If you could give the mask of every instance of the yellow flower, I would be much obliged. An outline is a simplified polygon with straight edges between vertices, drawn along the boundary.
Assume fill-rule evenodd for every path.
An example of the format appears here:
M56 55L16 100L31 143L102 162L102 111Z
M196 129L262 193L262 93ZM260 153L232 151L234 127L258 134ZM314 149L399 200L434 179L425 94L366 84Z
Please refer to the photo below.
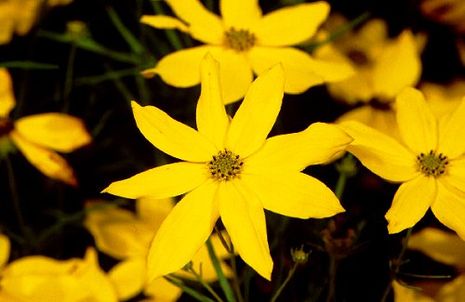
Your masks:
M11 140L23 154L29 162L44 174L49 177L60 180L71 185L77 184L73 170L62 156L54 151L68 153L90 142L91 138L87 132L83 123L80 119L61 113L42 113L23 117L13 121L8 118L9 113L15 107L15 101L13 93L11 79L6 69L0 69L0 151L5 152L1 150L7 148Z
M442 282L436 282L438 286L432 287L430 286L426 289L437 288L438 290L433 292L421 291L401 286L400 284L394 284L395 302L402 302L418 301L431 302L458 302L465 301L465 265L465 242L455 235L433 228L426 228L410 238L408 246L412 249L418 250L435 260L442 263L453 266L462 273L450 281Z
M284 91L291 94L302 93L310 87L321 83L341 80L352 74L352 70L348 64L337 63L330 60L320 60L313 58L305 52L289 46L307 41L313 36L318 27L326 18L330 9L329 4L321 1L283 8L263 16L257 0L220 0L221 18L205 9L198 0L166 0L168 4L180 20L167 16L143 16L141 22L157 28L175 28L188 33L194 38L206 44L200 46L178 51L162 58L154 68L146 71L147 74L158 74L167 83L176 87L190 87L200 83L199 64L208 51L221 64L220 77L223 84L223 98L226 103L237 101L244 96L253 78L253 73L259 75L275 64L282 63L286 80Z
M86 219L85 224L94 237L99 250L117 259L124 260L110 270L109 276L115 286L120 300L127 300L142 291L154 301L176 301L181 295L180 289L163 278L159 278L148 284L146 280L146 259L151 240L163 221L175 205L171 199L156 200L148 198L141 198L136 201L136 215L129 211L112 207L91 210ZM216 274L209 258L207 249L203 246L192 259L193 267L197 272L201 266L203 280L210 282L216 281ZM213 236L212 241L220 259L227 256L227 251L223 248L217 236ZM192 279L192 275L181 270L175 274ZM223 264L223 270L227 276L231 276L231 272L227 266ZM91 206L98 206L98 203L92 203Z
M416 224L424 215L430 207L435 216L444 224L458 233L461 237L465 239L465 225L462 220L465 215L465 161L463 156L465 152L465 142L463 130L465 126L465 101L463 101L454 112L438 121L434 116L427 104L421 92L412 88L406 88L396 99L397 112L396 117L402 141L397 141L382 133L357 122L344 122L341 126L355 139L348 148L368 169L386 180L402 183L395 195L390 209L386 214L386 218L389 222L388 229L390 233L397 233Z
M98 265L96 253L93 249L88 249L84 259L72 259L64 261L57 260L42 256L30 256L18 259L7 265L9 250L9 241L4 235L0 235L0 301L17 302L48 302L52 301L69 302L116 302L117 298L113 288L110 282Z
M465 33L465 3L460 0L422 0L420 7L423 14L427 17L435 21L452 26L458 33Z
M282 103L284 79L281 66L276 66L254 81L232 120L227 116L221 96L218 66L211 56L207 56L201 65L202 83L201 95L197 105L196 119L198 131L176 121L158 108L151 106L142 107L133 101L133 111L138 128L155 147L183 161L154 168L138 174L130 178L113 183L103 191L127 198L138 198L144 196L163 198L187 193L161 225L151 245L148 258L149 280L176 271L184 266L209 237L219 216L241 258L267 280L271 278L272 264L267 239L264 209L289 216L302 218L331 216L344 210L335 196L325 185L316 179L300 172L308 165L326 162L336 153L344 149L351 139L334 125L318 123L312 125L302 132L266 138L276 119Z
M46 1L38 0L4 0L0 2L0 44L8 43L11 39L14 33L20 35L24 35L29 32L36 20L43 4L45 2L50 6L52 6L71 3L71 0L50 0Z
M422 91L428 101L428 104L436 117L441 118L446 115L454 111L459 105L462 99L465 94L465 80L456 80L446 85L442 85L428 82L422 83L419 89Z

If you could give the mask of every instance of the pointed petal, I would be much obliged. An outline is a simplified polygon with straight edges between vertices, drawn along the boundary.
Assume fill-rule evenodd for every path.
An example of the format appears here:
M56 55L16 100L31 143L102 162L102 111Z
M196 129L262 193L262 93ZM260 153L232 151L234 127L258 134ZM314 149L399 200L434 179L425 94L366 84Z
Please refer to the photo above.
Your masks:
M374 89L379 96L386 99L391 99L397 95L404 87L415 86L419 79L421 72L421 65L420 56L414 36L408 29L400 34L398 38L391 44L388 44L377 59L373 71L373 83Z
M149 76L156 74L160 76L163 81L175 87L184 88L194 86L200 83L200 63L203 58L213 47L207 46L197 46L199 47L186 48L169 54L165 56L158 62L154 68L148 69L143 71L143 74Z
M324 163L332 159L334 155L344 150L353 139L335 125L323 123L314 123L303 131L296 133L275 136L268 139L261 149L246 159L247 172L252 173L256 171L279 170L296 171L300 171L309 165L320 164Z
M374 173L383 178L392 181L406 181L416 177L419 173L416 166L415 155L399 143L390 137L374 129L355 121L345 122L340 124L341 128L349 134L355 140L348 146L347 150L356 156L362 163L365 166Z
M113 285L114 286L120 301L129 299L133 297L142 291L144 287L145 283L146 270L145 267L146 263L144 257L137 257L133 258L130 258L121 262L116 265L109 271L108 276Z
M446 174L442 176L446 182L456 188L456 189L461 191L465 193L465 158L461 158L457 159L449 160L449 166L448 164L447 169Z
M428 227L415 234L409 239L408 248L418 250L439 262L452 266L465 268L465 242L453 233L434 228Z
M464 222L465 212L465 193L448 187L443 181L438 181L438 192L437 197L431 207L433 213L439 221L449 228L453 230L460 236L462 240L465 240L465 226Z
M220 9L223 21L226 27L233 27L237 29L247 29L251 27L262 15L258 0L220 0Z
M182 290L181 289L164 278L157 278L147 286L144 292L145 295L150 297L146 302L174 302L178 300L182 294Z
M148 258L148 279L150 282L156 278L176 271L180 269L189 262L204 243L210 235L218 217L218 208L215 198L218 186L216 182L209 181L186 195L174 208L170 214L164 221L155 236L150 247Z
M465 97L461 102L457 109L453 111L451 115L446 118L443 123L440 123L440 127L439 132L440 134L438 147L438 151L446 155L450 158L454 158L461 155L465 153L465 139L463 139L463 129L465 129ZM460 134L461 138L457 138Z
M281 107L283 95L283 85L284 81L282 67L277 65L256 79L248 91L243 102L237 111L230 125L226 140L226 147L242 157L246 157L255 151L263 145L277 117Z
M102 193L107 193L127 198L135 199L142 197L163 198L175 196L183 194L192 190L204 183L207 179L206 166L203 164L199 164L183 162L176 162L178 163L169 164L150 169L135 175L129 178L111 183L108 187L103 190Z
M267 237L265 217L263 209L260 203L254 194L248 191L237 181L221 182L218 193L218 199L221 217L223 223L238 253L244 261L265 279L270 280L272 271L273 263L270 254Z
M425 214L433 202L437 195L437 183L435 178L420 176L416 178L404 183L400 186L393 199L391 207L388 211L385 216L389 223L388 228L389 234L397 233L414 226Z
M12 83L11 78L6 68L0 68L0 118L8 116L10 112L15 106L15 100L14 96Z
M151 26L155 28L164 29L175 29L179 30L183 32L189 32L187 25L182 22L178 19L169 16L157 15L143 15L140 20L141 23Z
M29 162L41 172L48 177L62 181L73 186L77 185L77 181L72 168L62 156L55 152L46 149L31 142L24 138L17 132L13 130L10 134L11 139Z
M10 254L10 242L7 236L0 234L0 269L4 269L3 268L6 264L8 261Z
M192 36L192 37L205 43L221 45L224 31L222 22L220 18L206 9L199 0L165 0L177 16L189 25L189 30Z
M222 98L219 74L219 67L218 62L214 60L210 54L207 54L201 65L201 77L202 81L201 90L201 94L197 104L196 117L197 127L200 133L206 137L215 144L215 147L219 150L223 149L224 145L224 140L229 123L229 119L226 113Z
M61 152L70 152L91 142L91 138L84 125L83 121L80 119L66 114L58 113L44 113L23 117L15 121L15 128L21 135L21 136L38 145L52 149Z
M220 81L224 104L228 104L237 101L244 97L252 82L253 78L253 72L246 56L229 49L216 47L212 49L211 53L215 60L219 62Z
M284 91L287 93L297 94L305 91L310 87L323 83L323 78L313 69L311 57L306 53L300 50L292 48L254 47L249 52L249 56L254 72L259 75L260 75L273 65L281 63L284 69L285 79Z
M404 143L416 154L429 152L431 150L436 150L438 134L437 129L438 125L436 119L429 108L421 92L413 88L406 88L396 98L397 119L400 133Z
M306 41L314 35L318 27L327 17L329 13L330 7L328 3L319 0L318 2L296 5L279 9L266 15L253 27L253 31L256 35L259 44L265 46L284 46L296 44Z
M211 142L195 130L173 119L161 110L153 106L147 106L143 107L133 101L131 103L134 116L137 126L146 139L152 143L155 147L172 156L186 161L199 162L205 162L210 160L212 155L216 154L217 150Z
M245 174L240 178L244 183L256 193L264 208L273 212L286 216L305 219L310 218L320 218L329 217L344 211L339 201L332 191L323 183L316 179L302 173L284 171L282 172L270 172L261 175L249 174Z

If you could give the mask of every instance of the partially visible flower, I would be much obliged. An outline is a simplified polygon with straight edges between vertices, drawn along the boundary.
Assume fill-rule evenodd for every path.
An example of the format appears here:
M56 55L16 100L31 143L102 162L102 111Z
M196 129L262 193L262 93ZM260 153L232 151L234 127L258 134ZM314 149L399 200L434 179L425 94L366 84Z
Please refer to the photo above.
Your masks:
M465 34L465 2L461 0L422 0L420 7L423 14L427 17L437 22L445 24L453 27L456 31L460 33Z
M458 302L465 301L465 241L453 234L434 228L426 228L411 237L408 244L409 248L420 251L426 255L439 262L455 267L461 274L453 279L441 282L437 281L433 291L429 290L433 287L430 285L422 286L422 284L414 284L415 287L420 287L423 291L405 287L398 284L394 284L395 302L402 302L419 301L424 302Z
M333 192L318 180L300 172L309 165L325 163L344 148L352 139L333 124L315 123L302 132L267 138L280 110L283 95L284 75L281 66L276 66L257 78L249 89L243 102L231 120L226 113L221 93L217 62L208 54L201 65L202 88L196 111L197 131L174 120L158 108L151 106L140 107L136 102L132 103L134 116L139 130L155 147L183 161L157 167L140 173L124 180L114 182L103 191L112 194L128 198L139 198L145 196L163 198L187 193L163 222L153 240L148 257L148 272L151 279L179 270L189 261L210 235L217 219L221 218L236 250L243 260L265 278L270 280L273 265L268 246L264 208L283 215L300 218L320 218L334 215L344 210Z
M0 3L0 45L10 42L13 34L24 35L28 33L34 24L44 3L45 3L49 6L63 5L71 2L71 0L50 0L46 1L38 0L2 0Z
M30 256L24 257L7 264L9 249L10 248L8 238L0 234L0 301L17 302L49 302L53 301L68 302L81 302L85 301L94 302L116 302L117 298L113 287L106 275L99 267L95 251L90 248L87 251L84 259L57 260L43 256Z
M465 128L465 99L454 112L439 121L435 117L428 106L421 92L412 88L406 88L396 99L397 111L396 115L401 141L397 141L383 133L357 122L345 122L340 125L355 139L347 149L352 153L370 170L386 180L402 183L395 195L391 207L386 214L389 233L396 233L413 226L425 215L426 211L430 208L434 214L443 224L457 232L461 237L465 239L465 226L463 218L465 214L465 161L463 156L465 152L465 138L463 129Z
M167 83L176 87L190 87L200 83L200 62L208 51L221 65L220 76L222 83L223 100L227 103L236 101L244 96L255 74L259 75L277 63L281 63L284 69L286 81L284 91L291 94L299 94L311 87L326 82L339 81L348 77L353 73L350 65L336 61L315 59L305 52L290 46L305 42L313 36L319 26L326 18L330 9L329 4L322 1L297 5L280 9L263 16L257 0L220 0L221 18L205 9L198 0L167 0L166 2L180 19L176 19L168 16L143 16L141 22L157 28L175 28L188 33L194 38L206 44L172 53L161 59L153 69L146 70L145 74L158 74Z
M425 96L431 109L436 117L439 119L449 114L455 110L460 104L462 99L465 94L465 80L456 80L448 84L438 84L426 82L421 84L419 88Z
M120 300L127 300L142 291L154 301L176 301L181 294L181 290L163 278L156 279L152 282L148 283L146 279L146 258L150 246L150 242L162 223L174 206L174 202L170 198L158 200L147 198L136 199L136 214L126 210L113 207L99 203L93 203L89 205L91 210L86 218L85 224L94 237L98 249L111 256L122 261L110 270L109 276L115 286ZM203 280L207 282L212 282L216 280L216 274L209 258L207 248L203 245L192 259L192 266L197 272L201 271ZM222 245L218 237L214 234L212 241L219 258L225 258L228 254ZM222 264L223 271L227 277L231 275L231 271L226 265ZM193 276L181 270L175 274L188 278Z
M15 105L11 79L6 69L0 69L0 149L6 148L11 141L21 151L28 161L44 174L51 178L60 180L71 185L76 185L77 183L73 170L63 157L54 151L66 153L70 152L91 142L91 138L80 119L61 113L43 113L22 117L14 121L10 119L8 115Z

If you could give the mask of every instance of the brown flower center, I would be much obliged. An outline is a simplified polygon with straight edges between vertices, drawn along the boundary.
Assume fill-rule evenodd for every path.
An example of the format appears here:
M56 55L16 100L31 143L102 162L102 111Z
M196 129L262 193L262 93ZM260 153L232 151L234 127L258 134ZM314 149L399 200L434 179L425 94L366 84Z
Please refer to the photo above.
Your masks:
M239 176L242 170L243 166L243 162L239 156L226 149L219 152L217 155L213 156L212 160L207 163L210 174L212 178L218 181L228 181Z
M444 174L447 166L449 162L446 156L441 153L437 154L434 150L430 150L429 153L420 153L417 157L417 161L418 167L421 172L427 176L439 177L439 176Z
M14 125L12 121L7 118L0 118L0 138L4 136L9 134L14 128Z
M256 41L255 35L247 30L243 29L238 29L238 30L232 27L227 31L225 32L224 37L224 45L227 47L239 52L247 51L248 50L255 45Z

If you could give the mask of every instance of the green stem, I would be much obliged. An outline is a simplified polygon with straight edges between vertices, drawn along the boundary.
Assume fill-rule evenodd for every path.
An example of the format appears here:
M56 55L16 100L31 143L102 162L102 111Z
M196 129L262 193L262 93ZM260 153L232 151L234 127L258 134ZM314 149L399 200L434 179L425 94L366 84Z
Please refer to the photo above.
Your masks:
M63 98L65 105L64 111L68 111L69 107L69 96L71 92L73 84L74 65L76 53L77 48L75 43L72 43L71 46L70 53L68 58L67 67L63 92Z
M225 302L221 298L205 280L203 280L202 276L195 271L195 270L191 268L187 271L190 272L196 279L218 302Z
M139 41L132 33L124 24L116 12L112 7L108 7L107 12L113 24L116 28L127 44L133 52L139 55L143 53L144 51L144 47Z
M413 228L409 228L405 236L402 241L402 247L398 257L396 259L394 263L395 267L394 268L394 272L393 276L395 277L399 272L401 264L402 261L408 246L408 242L411 236ZM381 302L385 302L389 295L392 289L392 279L388 284L384 292L382 297Z
M210 238L206 241L206 245L208 250L209 256L211 260L216 273L217 274L220 285L225 295L228 302L236 302L233 291L227 279L224 274L223 270L222 270L220 262L215 252Z
M175 50L179 50L183 48L181 41L178 36L174 30L165 30L165 34L166 34L168 40ZM154 10L157 15L162 15L165 13L164 12L158 1L151 1L152 6Z
M282 292L285 287L291 279L297 269L298 263L294 263L294 264L290 270L286 278L274 294L271 299L270 302L275 302L279 296Z
M215 302L215 301L201 294L195 290L187 286L179 279L172 276L165 276L164 278L170 282L171 283L180 288L185 293L189 295L198 301L203 302Z
M231 264L233 271L233 287L239 302L244 302L244 298L242 297L238 275L236 259L234 249L234 247L232 243L230 244L231 250L229 253L231 257Z

